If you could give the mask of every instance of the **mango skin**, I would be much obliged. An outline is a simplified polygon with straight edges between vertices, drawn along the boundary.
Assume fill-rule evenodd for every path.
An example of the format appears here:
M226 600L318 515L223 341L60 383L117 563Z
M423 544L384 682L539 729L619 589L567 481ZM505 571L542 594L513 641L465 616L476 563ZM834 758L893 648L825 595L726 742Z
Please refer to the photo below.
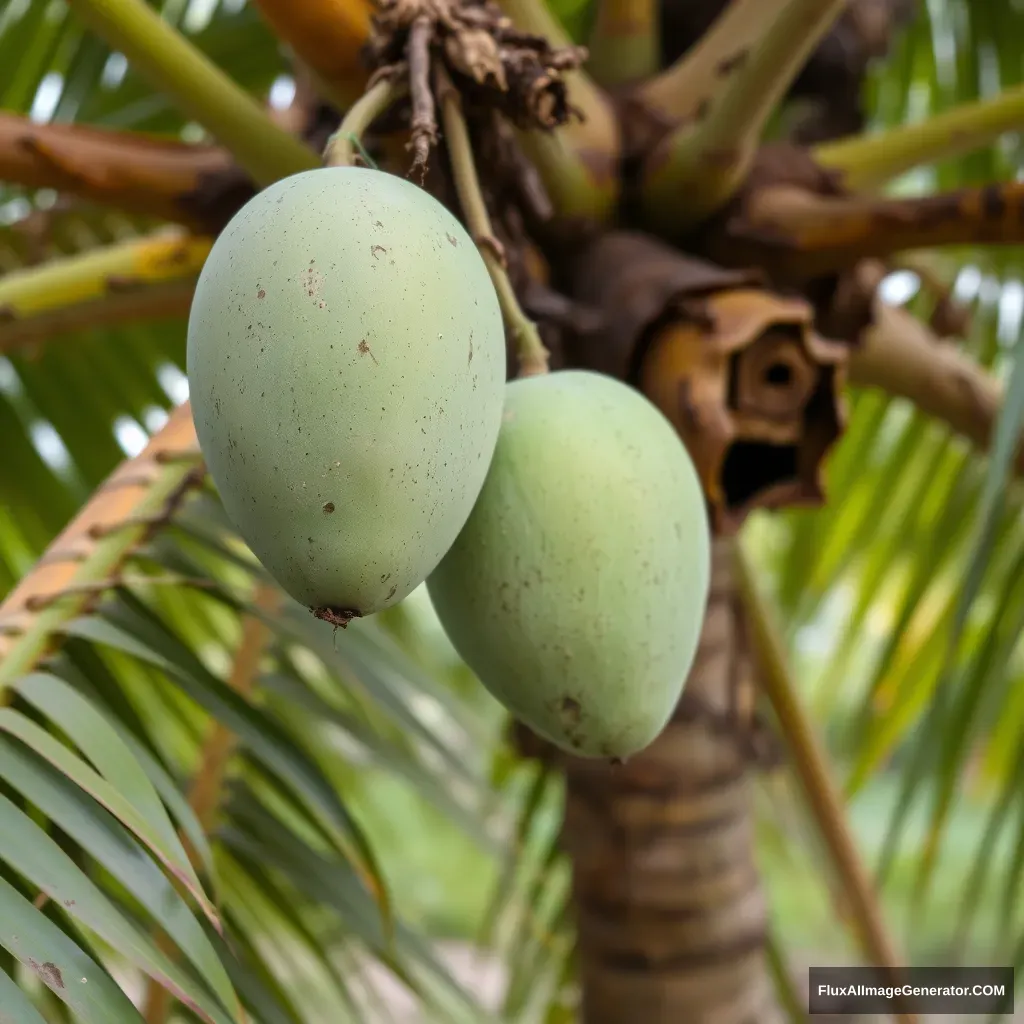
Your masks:
M669 421L641 394L611 378L585 371L564 371L509 383L503 423L488 475L474 510L458 538L427 582L429 594L450 641L487 689L520 720L562 750L578 756L624 759L648 746L664 728L679 699L696 652L709 592L711 540L705 502L694 466Z
M426 579L463 527L483 483L499 430L506 370L504 331L497 299L478 249L456 218L430 195L402 178L371 169L346 167L316 169L281 180L260 193L235 215L215 243L198 282L188 324L187 363L193 415L200 446L230 519L267 570L292 597L308 606L366 615L396 603Z

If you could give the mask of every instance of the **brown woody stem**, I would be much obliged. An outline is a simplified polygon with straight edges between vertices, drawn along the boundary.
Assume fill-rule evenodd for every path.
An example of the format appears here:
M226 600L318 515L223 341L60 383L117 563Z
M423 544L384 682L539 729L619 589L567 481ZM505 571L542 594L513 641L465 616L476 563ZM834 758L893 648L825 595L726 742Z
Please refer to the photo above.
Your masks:
M599 0L593 27L587 42L590 53L586 68L598 84L613 87L647 78L658 69L660 56L660 5L654 0Z
M738 245L734 255L742 262L767 263L790 275L818 275L845 268L867 258L887 256L905 250L951 245L1020 245L1024 240L1024 182L1012 182L918 198L824 197L790 187L773 187L751 196L740 224L731 232Z
M356 163L357 143L367 131L375 119L385 112L403 91L393 79L381 78L356 101L346 113L338 129L329 140L324 153L324 163L328 166L350 166Z
M874 135L853 137L823 144L813 149L814 157L820 165L842 172L844 185L851 190L873 190L914 167L961 156L986 145L1005 133L1019 130L1024 122L1024 86L1016 86L994 97L951 109L919 123L898 126Z
M411 141L414 157L410 175L418 170L420 183L424 184L430 151L437 140L437 128L435 104L430 81L431 56L430 49L433 32L432 21L425 15L420 15L414 20L409 32L407 52L412 109L411 128Z
M572 122L553 131L516 131L519 144L538 172L558 213L564 216L604 223L612 219L620 194L619 163L622 151L622 142L617 118L607 96L583 70L564 72L569 101L584 119ZM500 6L519 29L544 37L554 46L572 46L571 41L542 0L500 0Z
M480 251L496 292L506 326L517 351L521 377L547 373L549 356L541 340L536 326L523 312L506 271L504 256L493 234L491 223L481 191L468 130L462 110L461 97L444 72L437 73L437 90L454 182L467 226Z
M658 96L690 93L688 98L678 100L676 110L661 108L659 113L672 115L687 111L695 93L703 96L696 121L680 122L649 158L643 185L645 210L658 224L680 232L706 219L732 197L750 169L768 119L810 55L845 7L845 0L735 0L703 40L678 66L638 96L658 108ZM738 29L740 42L728 46L731 34ZM709 55L700 53L706 43Z
M255 190L225 148L191 145L172 140L81 125L62 124L40 125L18 115L0 112L0 180L32 188L49 188L131 213L184 223L195 228L220 228L224 214L208 208L206 192L215 198L218 187L249 194Z
M777 719L794 768L822 837L832 857L835 870L851 909L863 949L870 963L893 972L892 983L899 984L895 974L902 961L887 931L875 890L847 826L841 796L832 779L828 761L797 695L780 635L772 614L761 594L753 572L739 542L734 547L737 589L744 609L759 670L758 678ZM897 1018L905 1024L914 1024L916 1017L904 1011Z
M952 344L938 339L928 327L904 309L887 305L876 299L875 323L862 335L861 344L850 353L849 382L856 385L879 388L892 395L908 399L922 412L942 422L983 450L988 450L1003 400L1003 389L991 375ZM1014 465L1017 474L1024 475L1024 451L1018 450Z

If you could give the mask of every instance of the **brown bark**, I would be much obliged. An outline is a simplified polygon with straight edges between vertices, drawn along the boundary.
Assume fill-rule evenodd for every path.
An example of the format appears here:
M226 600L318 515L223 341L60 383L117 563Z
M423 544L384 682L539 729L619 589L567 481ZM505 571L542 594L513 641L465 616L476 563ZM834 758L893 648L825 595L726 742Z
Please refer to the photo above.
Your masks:
M81 125L38 125L21 116L0 112L0 180L35 188L50 188L132 213L184 223L194 228L217 231L256 189L223 147L190 144Z
M821 462L841 434L843 421L840 393L848 347L819 337L813 328L814 311L807 302L762 290L757 273L731 271L681 253L645 235L622 231L605 233L575 260L572 296L600 316L599 326L584 336L566 338L565 351L569 363L602 371L635 384L674 424L698 471L716 532L734 533L754 508L820 503L823 495L819 479Z
M583 1024L774 1024L783 1020L765 958L766 905L754 859L754 832L750 788L753 731L751 664L743 637L728 540L715 541L711 594L702 639L685 694L669 726L650 748L624 765L612 766L600 761L571 760L565 766L568 787L563 842L573 861L573 891L578 925Z
M906 250L951 245L1020 245L1024 239L1020 212L1024 203L1024 183L1004 183L915 198L885 198L817 195L791 186L770 187L749 193L742 214L729 222L719 251L712 254L730 265L763 265L772 267L773 277L807 278L850 268L861 259L884 257Z

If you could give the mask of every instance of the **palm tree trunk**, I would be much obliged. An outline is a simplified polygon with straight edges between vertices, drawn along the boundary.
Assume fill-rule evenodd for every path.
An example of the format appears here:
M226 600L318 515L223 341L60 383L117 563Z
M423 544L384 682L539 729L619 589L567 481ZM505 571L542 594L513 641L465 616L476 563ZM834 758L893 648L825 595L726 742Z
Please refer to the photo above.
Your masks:
M566 764L567 790L563 843L572 860L583 1001L581 1024L774 1024L783 1020L765 958L766 905L754 859L754 829L750 789L750 754L737 739L744 726L737 696L751 693L752 672L732 576L730 542L718 539L714 547L711 595L701 642L685 694L668 728L648 750L620 766L576 759Z

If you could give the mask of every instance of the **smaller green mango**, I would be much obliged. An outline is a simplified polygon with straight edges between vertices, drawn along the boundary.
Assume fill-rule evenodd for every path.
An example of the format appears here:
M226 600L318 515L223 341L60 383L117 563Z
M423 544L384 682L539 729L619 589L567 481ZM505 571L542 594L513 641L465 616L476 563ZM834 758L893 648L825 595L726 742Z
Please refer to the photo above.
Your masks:
M459 537L427 580L428 591L441 622L454 647L488 690L516 717L559 748L578 756L624 759L648 746L662 732L678 701L694 659L706 609L710 580L710 531L704 497L691 459L667 419L642 394L611 378L586 371L564 371L510 382L498 442L482 491Z

